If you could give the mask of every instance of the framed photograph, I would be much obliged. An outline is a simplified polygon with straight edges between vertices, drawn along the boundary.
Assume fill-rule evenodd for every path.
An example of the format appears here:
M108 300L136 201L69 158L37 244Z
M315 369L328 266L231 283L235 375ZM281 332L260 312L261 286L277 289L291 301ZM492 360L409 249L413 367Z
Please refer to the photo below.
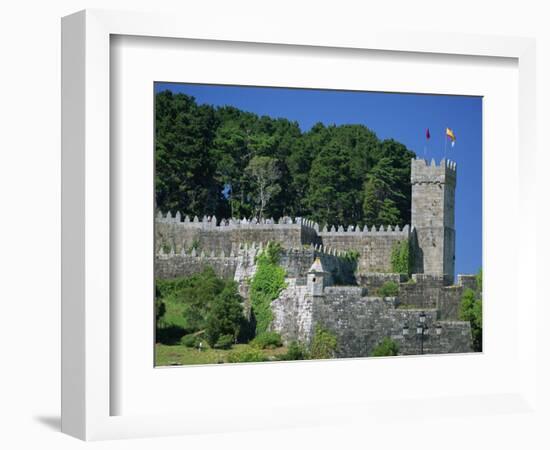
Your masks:
M155 263L156 366L300 360L482 352L482 96L412 94L156 82L155 89ZM464 169L457 176L457 163L448 158L451 154Z
M63 210L62 431L85 440L319 425L394 418L391 405L400 402L399 415L429 416L434 404L443 415L490 415L506 407L517 413L529 411L536 396L536 357L525 343L536 341L536 323L528 312L536 304L536 291L528 281L532 267L520 264L535 248L532 186L528 176L534 165L534 43L529 39L402 33L375 31L327 36L319 29L258 32L253 26L208 28L164 15L86 11L63 18Z

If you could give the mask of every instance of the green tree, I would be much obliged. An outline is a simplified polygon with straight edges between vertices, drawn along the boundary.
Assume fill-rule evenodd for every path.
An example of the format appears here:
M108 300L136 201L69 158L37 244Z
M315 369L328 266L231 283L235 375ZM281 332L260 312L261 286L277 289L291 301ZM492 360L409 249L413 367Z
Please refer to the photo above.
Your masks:
M357 195L363 179L358 174L352 175L350 168L353 163L348 149L343 149L334 142L321 150L313 162L309 176L309 184L305 202L310 213L309 217L318 222L336 225L350 223L356 224L360 219L360 195Z
M254 156L244 171L250 178L254 193L253 196L256 209L258 218L264 218L264 211L269 201L280 192L281 188L277 182L281 176L281 172L279 168L277 160L273 158L265 156Z
M410 192L408 197L402 188L409 184L402 181L402 170L396 168L396 161L388 156L380 159L368 175L364 190L363 210L366 222L370 225L380 226L381 225L404 225L409 216L403 217L402 211L398 208L400 204L403 208L409 198L410 200Z
M227 194L231 217L236 217L249 216L251 211L248 207L246 199L248 188L243 172L251 157L251 151L248 146L248 132L243 122L237 119L230 117L224 120L222 115L221 123L216 132L213 144L213 153L217 162L216 173Z
M232 282L227 284L219 295L218 294L212 303L207 317L205 330L208 343L212 346L216 345L222 336L230 336L235 343L244 320L242 299L238 293L236 283Z
M317 323L314 334L312 339L310 351L310 359L327 359L334 358L337 346L337 337L330 331Z
M282 118L276 119L243 111L231 106L217 108L207 105L198 105L193 97L164 91L156 94L155 134L156 194L156 207L164 212L179 210L183 213L200 216L216 214L217 217L249 217L253 215L276 218L285 215L308 217L322 224L337 225L404 225L410 216L410 159L415 156L401 144L392 140L380 141L373 132L363 125L324 126L320 122L302 134L298 123ZM255 158L267 158L277 168L267 174L277 176L265 186L270 186L264 193L258 182L259 178L252 176Z
M224 201L221 194L222 187L215 177L216 163L212 153L212 146L214 135L218 122L214 108L207 106L198 106L192 97L181 94L172 94L169 90L157 94L155 106L156 110L155 119L155 179L157 208L163 211L184 211L192 215L221 214L224 208Z
M225 286L225 281L216 276L212 268L208 267L202 272L191 276L178 278L169 280L157 280L156 283L159 293L159 298L166 306L164 320L167 325L173 325L179 327L187 333L193 333L205 329L207 316L212 304L216 298L223 290Z
M477 285L475 290L467 289L463 293L459 309L459 319L470 322L472 332L473 350L478 352L482 351L482 330L483 326L482 313L482 271L480 270L476 278Z

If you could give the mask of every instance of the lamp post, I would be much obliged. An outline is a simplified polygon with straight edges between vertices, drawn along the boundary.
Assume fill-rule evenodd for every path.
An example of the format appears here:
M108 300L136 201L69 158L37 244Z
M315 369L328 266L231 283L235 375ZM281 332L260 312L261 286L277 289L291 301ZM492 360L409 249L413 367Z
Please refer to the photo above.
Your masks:
M421 312L420 316L419 317L419 323L417 326L417 335L420 339L420 354L423 355L424 351L424 336L428 334L428 328L426 324L426 316L424 312Z
M429 333L429 328L426 324L426 314L422 311L419 316L419 320L416 327L416 335L420 340L420 354L423 355L424 353L424 337ZM404 337L409 336L409 328L408 324L405 324L402 331ZM436 334L439 335L441 334L441 325L436 325Z
M423 310L418 317L418 321L416 327L416 331L415 335L420 341L420 354L423 355L424 353L424 341L425 337L429 332L429 328L426 323L427 316ZM435 329L435 334L439 339L441 336L443 327L440 323L436 323L434 327ZM410 333L410 329L408 323L405 323L402 330L403 337L406 339Z

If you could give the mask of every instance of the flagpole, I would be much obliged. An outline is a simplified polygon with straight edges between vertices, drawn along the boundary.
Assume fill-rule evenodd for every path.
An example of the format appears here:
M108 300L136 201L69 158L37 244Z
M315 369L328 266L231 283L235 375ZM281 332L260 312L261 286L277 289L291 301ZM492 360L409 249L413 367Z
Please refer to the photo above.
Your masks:
M445 131L445 138L444 136L445 141L444 146L444 158L446 161L446 156L447 140L447 135Z
M427 151L429 143L430 137L429 128L426 128L425 138L424 153L424 158L427 162Z

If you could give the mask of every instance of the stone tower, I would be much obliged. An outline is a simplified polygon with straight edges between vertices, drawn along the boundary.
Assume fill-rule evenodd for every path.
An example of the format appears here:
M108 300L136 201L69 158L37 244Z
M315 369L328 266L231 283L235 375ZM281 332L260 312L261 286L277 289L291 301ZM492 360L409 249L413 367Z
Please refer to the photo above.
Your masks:
M418 254L416 258L416 272L432 275L443 276L447 283L452 283L454 278L455 256L455 213L456 163L443 159L438 166L432 158L431 165L422 159L413 159L411 165L412 203L411 207L412 211L411 224L415 228L418 242Z

